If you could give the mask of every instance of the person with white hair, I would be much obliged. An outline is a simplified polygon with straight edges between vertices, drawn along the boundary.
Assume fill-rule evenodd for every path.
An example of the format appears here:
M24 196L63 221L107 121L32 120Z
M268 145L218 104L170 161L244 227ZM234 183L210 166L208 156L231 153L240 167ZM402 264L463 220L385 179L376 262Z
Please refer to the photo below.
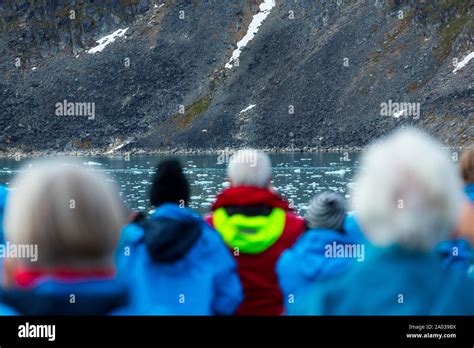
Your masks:
M351 205L366 236L373 246L367 250L364 262L358 263L345 275L331 282L316 285L306 293L306 297L295 306L290 314L343 315L474 315L474 280L468 278L465 272L445 267L443 259L434 247L440 242L450 239L458 219L463 198L460 179L455 167L439 143L421 131L410 128L404 128L370 146L361 160L361 169L356 177Z
M31 167L25 167L13 181L5 214L5 237L9 255L5 258L4 283L0 293L0 302L23 315L99 315L108 314L128 304L128 289L116 276L114 261L114 254L119 238L120 229L126 221L126 212L117 190L100 172L89 171L77 163L51 160L32 161Z
M207 221L219 232L227 245L231 250L238 264L238 271L244 290L244 300L236 311L236 315L281 315L284 309L282 292L279 287L275 269L276 262L281 253L292 245L305 229L305 223L303 219L295 214L286 201L271 189L272 170L270 158L265 153L258 150L247 149L239 151L232 156L228 168L228 179L231 185L220 193L211 209L211 215L207 217Z

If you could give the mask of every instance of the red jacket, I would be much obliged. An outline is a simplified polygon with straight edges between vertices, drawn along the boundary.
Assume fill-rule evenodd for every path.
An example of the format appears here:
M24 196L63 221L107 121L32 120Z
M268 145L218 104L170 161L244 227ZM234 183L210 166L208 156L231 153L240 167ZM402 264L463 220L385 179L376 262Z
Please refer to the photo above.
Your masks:
M246 254L242 252L238 255L234 255L238 265L238 271L244 290L244 299L237 311L236 315L281 315L283 311L283 296L279 287L275 267L278 258L285 249L290 248L305 229L305 220L296 215L284 200L274 192L267 189L241 186L227 189L220 194L211 209L213 211L222 207L256 206L261 205L273 208L280 208L285 210L285 224L282 234L269 248L258 254ZM209 215L206 220L213 226L213 216Z

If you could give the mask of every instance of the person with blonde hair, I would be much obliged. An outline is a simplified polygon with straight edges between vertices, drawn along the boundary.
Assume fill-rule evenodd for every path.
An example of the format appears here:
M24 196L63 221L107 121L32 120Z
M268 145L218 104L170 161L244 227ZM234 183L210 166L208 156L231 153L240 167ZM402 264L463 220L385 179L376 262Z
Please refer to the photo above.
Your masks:
M12 308L20 314L31 315L60 315L64 314L87 315L98 315L107 314L127 304L127 288L115 277L114 252L118 242L120 230L126 219L126 212L117 190L101 172L91 171L74 162L65 162L61 160L41 160L32 162L31 166L25 167L14 180L5 213L5 237L9 252L5 261L4 280L3 288L0 294L0 301Z
M439 242L450 239L460 214L462 199L461 182L455 167L439 143L426 134L416 129L409 128L400 130L372 144L363 156L360 170L356 177L351 205L366 236L373 246L367 250L364 261L354 265L349 273L333 281L317 285L308 291L305 297L293 309L292 314L350 315L474 315L474 280L468 278L465 271L445 267L443 259L435 249Z

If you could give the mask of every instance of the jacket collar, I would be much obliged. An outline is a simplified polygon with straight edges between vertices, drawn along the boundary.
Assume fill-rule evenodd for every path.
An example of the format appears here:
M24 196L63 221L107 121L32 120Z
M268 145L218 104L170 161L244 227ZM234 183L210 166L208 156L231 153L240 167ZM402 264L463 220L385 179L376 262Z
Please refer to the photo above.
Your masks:
M229 206L263 205L269 206L273 208L280 208L288 211L292 210L284 199L275 192L269 189L246 186L229 187L223 191L217 196L216 201L211 208L212 212L219 208Z
M105 315L118 308L126 305L128 301L128 294L126 285L115 279L86 279L76 282L63 282L51 279L46 280L31 288L27 289L4 289L0 291L0 301L13 309L22 315Z
M111 278L116 274L115 269L111 268L92 270L77 270L64 268L56 269L41 269L17 268L14 272L14 278L17 286L21 288L27 288L35 286L39 282L50 279L54 279L58 281L79 281L85 279L92 279Z

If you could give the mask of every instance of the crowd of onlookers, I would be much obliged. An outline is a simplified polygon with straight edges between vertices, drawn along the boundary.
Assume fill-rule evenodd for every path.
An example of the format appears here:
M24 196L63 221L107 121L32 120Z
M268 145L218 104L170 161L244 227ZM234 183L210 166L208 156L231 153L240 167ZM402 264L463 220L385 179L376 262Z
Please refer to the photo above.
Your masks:
M336 192L319 192L309 203L305 218L299 216L282 196L272 189L272 169L270 159L264 152L249 149L236 152L229 161L227 172L229 186L219 193L207 216L202 217L188 207L191 194L189 184L179 160L169 159L159 162L152 180L149 199L153 212L128 213L114 184L100 172L89 170L74 161L47 159L35 161L16 176L8 189L0 186L0 245L5 252L8 248L39 251L34 259L11 253L0 259L0 315L281 315L474 315L474 276L471 247L474 242L474 148L466 149L458 162L434 139L419 130L406 128L372 143L362 155L349 202Z

